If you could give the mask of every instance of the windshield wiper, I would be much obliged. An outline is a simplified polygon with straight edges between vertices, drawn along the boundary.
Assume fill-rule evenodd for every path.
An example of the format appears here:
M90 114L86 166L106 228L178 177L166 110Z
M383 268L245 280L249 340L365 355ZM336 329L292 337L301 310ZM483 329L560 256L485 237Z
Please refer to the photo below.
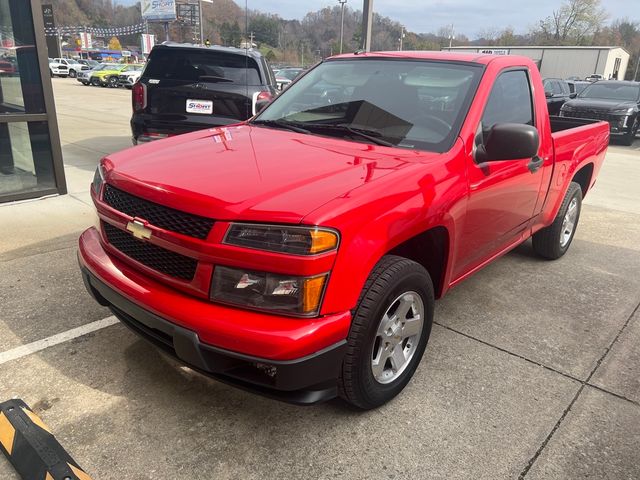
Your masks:
M305 127L315 130L330 130L340 132L346 132L353 136L365 139L374 144L391 147L396 147L396 145L381 138L382 134L378 131L353 127L347 124L327 124L313 123L309 124L305 123Z
M284 120L280 119L278 120L256 120L250 123L260 125L278 128L287 129L298 133L309 134L310 131L297 125L298 124Z
M233 80L224 77L209 75L202 75L200 76L199 76L198 80L204 80L218 82L233 82Z

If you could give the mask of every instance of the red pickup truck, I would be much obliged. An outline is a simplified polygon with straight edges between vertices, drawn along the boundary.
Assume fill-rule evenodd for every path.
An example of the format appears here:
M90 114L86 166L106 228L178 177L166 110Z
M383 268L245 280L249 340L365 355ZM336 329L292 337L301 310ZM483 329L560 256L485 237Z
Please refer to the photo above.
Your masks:
M255 117L241 124L190 133L109 155L100 162L91 188L100 223L81 234L78 257L88 291L134 331L194 369L234 385L294 403L308 404L339 396L362 409L377 407L397 395L409 382L425 350L433 321L434 301L470 275L532 236L535 253L552 260L566 253L577 227L582 199L594 184L609 142L608 124L572 118L549 118L540 74L530 59L520 57L426 52L384 52L343 55L328 59L303 75Z

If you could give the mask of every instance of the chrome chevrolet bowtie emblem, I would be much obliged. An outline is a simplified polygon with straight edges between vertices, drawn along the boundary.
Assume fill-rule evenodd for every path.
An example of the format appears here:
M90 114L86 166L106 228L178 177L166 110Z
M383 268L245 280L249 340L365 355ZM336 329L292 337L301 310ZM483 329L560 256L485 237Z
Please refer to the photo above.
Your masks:
M134 237L142 240L143 239L147 240L151 238L152 232L150 229L146 228L144 224L137 220L133 220L132 222L128 222L126 229L133 234Z

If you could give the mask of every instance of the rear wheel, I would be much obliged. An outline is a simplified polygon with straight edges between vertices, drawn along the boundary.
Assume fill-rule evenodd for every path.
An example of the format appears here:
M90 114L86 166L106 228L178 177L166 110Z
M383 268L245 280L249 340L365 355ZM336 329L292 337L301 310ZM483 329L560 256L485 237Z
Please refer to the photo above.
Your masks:
M540 256L547 259L554 260L559 258L564 255L569 248L575 234L580 215L582 200L582 191L580 185L575 182L571 182L555 219L551 225L539 231L533 235L533 249Z
M431 329L433 316L434 296L432 283L427 271L417 263L402 257L386 256L375 266L364 287L354 314L348 340L348 345L339 380L339 391L342 398L353 405L363 409L375 408L389 401L401 392L410 380L419 364L427 344Z
M69 77L74 78L78 75L76 73L75 70L71 69L69 72Z

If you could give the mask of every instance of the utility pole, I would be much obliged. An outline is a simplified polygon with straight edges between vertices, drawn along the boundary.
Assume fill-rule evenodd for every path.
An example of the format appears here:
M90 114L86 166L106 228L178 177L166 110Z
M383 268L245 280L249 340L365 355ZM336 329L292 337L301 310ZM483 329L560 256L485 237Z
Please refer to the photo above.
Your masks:
M341 20L340 41L340 54L344 53L343 52L343 46L344 24L344 13L345 5L347 2L347 0L338 0L338 1L341 5Z
M636 82L639 69L640 63L640 53L639 51L637 62L636 60L636 65L635 72L633 78L634 82L635 80Z
M362 32L363 42L362 46L363 50L367 52L371 50L371 35L373 16L373 0L363 0L363 11Z
M403 49L403 40L405 36L404 30L404 26L401 27L401 32L399 40L399 51L402 51Z
M203 45L205 40L204 37L204 29L203 22L204 18L203 13L202 7L203 9L203 2L209 3L213 4L213 0L198 0L199 8L199 12L200 34L200 44Z
M454 37L454 24L451 24L450 28L449 41L449 49L453 48L452 47L452 41Z

